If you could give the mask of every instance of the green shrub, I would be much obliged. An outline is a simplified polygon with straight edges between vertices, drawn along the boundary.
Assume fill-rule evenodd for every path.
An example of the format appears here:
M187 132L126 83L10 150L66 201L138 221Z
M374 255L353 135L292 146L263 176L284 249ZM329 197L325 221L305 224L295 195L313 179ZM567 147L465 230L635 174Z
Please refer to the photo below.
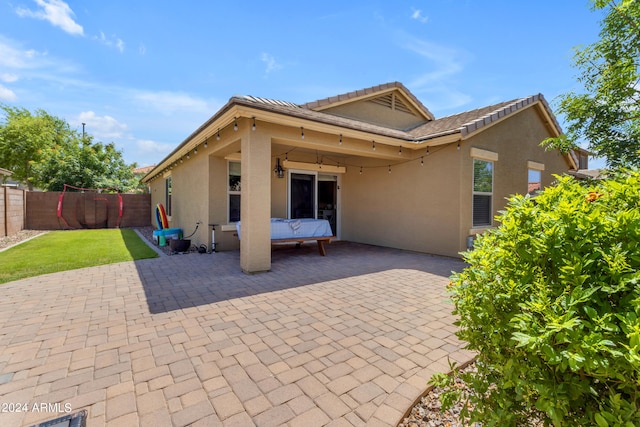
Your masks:
M468 343L468 348L477 351L477 373L467 376L475 392L468 398L475 407L471 412L472 419L487 425L512 426L523 425L536 416L548 426L640 426L640 172L626 171L609 179L595 182L581 183L569 177L558 177L558 184L548 188L537 197L517 196L510 199L506 211L499 213L500 226L478 238L474 250L463 254L469 265L463 272L453 275L450 290L459 320L458 337ZM461 398L450 391L445 400ZM445 383L444 376L437 376L436 382Z

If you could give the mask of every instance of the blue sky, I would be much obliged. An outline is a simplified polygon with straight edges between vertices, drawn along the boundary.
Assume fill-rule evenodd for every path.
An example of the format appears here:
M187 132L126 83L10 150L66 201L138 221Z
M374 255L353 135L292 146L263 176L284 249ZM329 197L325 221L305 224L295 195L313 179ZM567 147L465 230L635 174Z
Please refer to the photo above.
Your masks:
M156 163L227 102L232 95L243 94L303 103L392 81L401 81L437 118L507 100L542 93L553 107L557 95L581 88L576 81L577 70L571 67L574 47L597 41L601 14L590 11L588 0L517 0L341 1L325 0L321 2L279 1L218 2L214 1L124 1L0 0L0 103L34 110L39 108L63 118L80 131L84 121L87 132L102 142L115 142L128 162L137 162L140 166Z

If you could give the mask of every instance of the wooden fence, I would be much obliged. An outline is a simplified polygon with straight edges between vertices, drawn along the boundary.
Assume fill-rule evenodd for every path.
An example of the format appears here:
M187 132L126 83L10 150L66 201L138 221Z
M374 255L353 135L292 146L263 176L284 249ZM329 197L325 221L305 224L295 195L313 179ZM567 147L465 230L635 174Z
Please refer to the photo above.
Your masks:
M26 222L24 228L38 230L94 228L141 227L151 225L151 194L121 194L122 200L122 216L119 215L120 205L120 200L117 194L65 192L62 201L61 219L57 213L62 192L26 192Z

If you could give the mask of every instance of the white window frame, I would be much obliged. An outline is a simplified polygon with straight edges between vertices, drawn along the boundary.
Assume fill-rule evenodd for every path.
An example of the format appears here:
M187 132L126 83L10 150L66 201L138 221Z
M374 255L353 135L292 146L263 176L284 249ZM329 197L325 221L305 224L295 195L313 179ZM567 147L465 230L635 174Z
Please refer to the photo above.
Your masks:
M472 168L472 189L471 212L472 229L479 229L493 227L493 207L494 199L493 195L495 175L495 161L487 159L488 158L473 157ZM487 163L491 165L491 192L483 192L475 190L475 161ZM488 223L484 224L478 224L474 223L474 200L475 196L490 196L489 216Z
M536 191L542 191L543 188L542 183L542 173L545 169L545 165L542 163L531 161L527 161L527 190L526 194L530 194L534 198L536 194L529 193L529 184L532 182L529 180L529 176L532 171L539 173L540 177L540 188Z

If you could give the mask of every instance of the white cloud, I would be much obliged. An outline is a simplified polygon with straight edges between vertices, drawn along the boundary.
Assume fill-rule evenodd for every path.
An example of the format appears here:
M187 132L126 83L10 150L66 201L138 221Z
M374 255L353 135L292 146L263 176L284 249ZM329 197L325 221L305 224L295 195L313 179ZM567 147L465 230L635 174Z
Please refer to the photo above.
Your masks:
M17 47L15 43L1 36L0 37L0 66L12 69L17 69L38 68L37 60L46 55L35 51L36 50L24 50ZM2 76L9 75L5 73Z
M124 48L125 44L123 40L114 35L110 37L105 36L104 32L100 32L100 37L95 36L94 39L97 40L104 45L110 47L114 47L118 49L121 53L124 52Z
M18 76L16 74L6 73L2 73L4 74L0 74L0 80L6 82L6 83L10 83L14 82L18 80Z
M261 56L261 61L265 63L266 67L265 72L265 74L268 74L274 71L280 70L284 67L276 61L275 57L267 53L262 53Z
M164 156L170 152L171 150L175 148L175 144L169 143L163 143L151 140L145 139L138 139L135 143L137 148L137 152L142 155L160 155Z
M425 93L431 111L441 109L445 110L463 106L471 101L471 97L461 92L456 90L456 77L462 73L467 57L466 52L441 45L428 41L405 35L403 44L404 48L415 53L426 62L426 66L416 67L416 69L425 68L431 70L418 75L407 84L415 93Z
M140 55L144 56L146 53L146 46L142 43L140 43L139 48L138 50Z
M424 74L417 79L414 83L421 86L431 83L437 82L461 72L463 68L462 63L461 53L457 50L445 47L428 41L412 38L406 43L405 48L415 53L432 64L433 71Z
M67 3L61 0L34 0L42 9L34 11L26 8L20 8L16 9L16 13L22 17L29 17L49 21L52 25L60 28L67 33L74 35L83 35L83 27L73 20L73 16L75 15Z
M0 100L4 101L13 102L17 100L17 95L10 89L0 84Z
M127 125L119 122L114 118L107 115L101 116L97 116L95 112L91 111L82 112L69 122L73 125L81 128L83 122L86 124L85 128L87 133L93 135L98 141L109 142L123 137L128 128Z
M428 17L422 14L422 11L419 9L414 9L412 14L411 17L413 19L418 21L422 23L426 23L428 21Z
M177 112L182 112L186 111L210 114L215 111L209 103L205 99L196 98L184 93L178 92L161 91L157 92L135 92L133 96L136 101L148 108L156 110L166 115L170 115Z

